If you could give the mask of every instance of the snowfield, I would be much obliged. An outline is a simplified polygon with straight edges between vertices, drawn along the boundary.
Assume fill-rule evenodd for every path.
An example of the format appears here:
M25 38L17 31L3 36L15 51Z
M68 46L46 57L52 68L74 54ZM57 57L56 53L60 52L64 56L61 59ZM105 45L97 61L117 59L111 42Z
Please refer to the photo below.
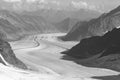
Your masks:
M0 80L95 80L97 79L83 78L82 77L80 78L66 77L59 76L55 75L45 74L35 72L29 71L24 71L13 67L5 66L2 64L0 64Z
M6 66L2 64L0 64L0 80L96 80L98 79L93 79L90 77L97 76L104 76L113 75L117 75L120 73L118 72L107 69L93 68L87 67L80 65L77 64L71 61L63 60L62 57L64 55L59 53L66 50L66 49L70 49L70 48L78 43L79 42L68 42L58 41L56 37L59 36L65 35L65 33L55 33L53 34L44 34L32 36L20 41L12 42L10 43L14 51L14 52L18 58L26 64L30 70L23 70L13 67L8 64L8 66Z

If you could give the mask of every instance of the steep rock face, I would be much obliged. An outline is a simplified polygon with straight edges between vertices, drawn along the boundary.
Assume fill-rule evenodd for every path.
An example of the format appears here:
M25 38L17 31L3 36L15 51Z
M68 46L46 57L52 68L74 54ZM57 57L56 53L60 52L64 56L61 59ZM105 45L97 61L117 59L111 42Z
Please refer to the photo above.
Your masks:
M119 64L120 58L120 27L119 29L115 28L113 30L106 33L105 35L101 36L95 36L88 38L82 39L80 43L73 47L69 50L65 52L62 53L65 54L75 58L79 60L82 60L92 58L90 59L94 58L93 59L92 61L88 61L84 63L81 63L88 66L100 67L111 68L109 69L119 70L120 72L120 62ZM96 56L97 55L99 56ZM79 61L78 62L79 64Z
M11 65L15 67L17 67L23 69L27 69L27 66L22 62L18 59L17 58L11 48L10 44L7 42L1 39L0 40L0 53L1 57L0 58L0 62L4 64L5 65L7 65L6 62Z
M100 36L104 34L105 33L107 32L105 31L110 31L114 28L120 26L120 6L118 7L117 8L113 10L108 13L105 13L100 16L100 17L93 19L92 19L89 21L79 22L74 26L73 27L69 33L65 36L60 39L67 41L72 40L80 40L87 37L92 36Z

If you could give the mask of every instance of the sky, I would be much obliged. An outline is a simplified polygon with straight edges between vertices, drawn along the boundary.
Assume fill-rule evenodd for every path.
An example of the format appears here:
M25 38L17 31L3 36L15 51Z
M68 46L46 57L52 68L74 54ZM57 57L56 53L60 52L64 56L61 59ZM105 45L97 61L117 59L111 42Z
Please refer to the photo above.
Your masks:
M12 4L14 8L21 9L26 7L29 6L29 7L34 5L35 8L37 4L37 9L38 7L39 4L39 8L48 6L50 7L57 8L61 9L64 8L68 9L66 8L82 9L88 9L104 12L106 12L111 10L118 6L120 4L120 0L1 0L0 2L3 4L8 5ZM24 3L24 7L23 5Z

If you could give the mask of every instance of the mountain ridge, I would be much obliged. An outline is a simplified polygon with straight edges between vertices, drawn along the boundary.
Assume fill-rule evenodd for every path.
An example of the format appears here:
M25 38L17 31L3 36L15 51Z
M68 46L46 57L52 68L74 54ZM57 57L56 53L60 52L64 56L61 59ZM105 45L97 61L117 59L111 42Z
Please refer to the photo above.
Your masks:
M108 31L111 31L113 28L118 27L120 26L119 20L120 22L120 18L119 14L120 16L119 10L120 12L120 6L116 8L108 13L105 13L100 16L100 17L89 20L89 21L79 22L75 25L74 25L72 30L71 28L71 31L65 36L60 39L67 41L72 40L80 40L86 37L93 36L101 36Z

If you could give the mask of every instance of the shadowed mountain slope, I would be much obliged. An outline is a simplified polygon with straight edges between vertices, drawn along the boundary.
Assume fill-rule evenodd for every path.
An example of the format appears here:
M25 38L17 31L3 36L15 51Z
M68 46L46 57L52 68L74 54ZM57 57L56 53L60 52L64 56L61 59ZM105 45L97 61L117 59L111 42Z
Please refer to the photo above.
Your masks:
M105 13L100 16L100 17L93 19L92 19L89 21L79 22L75 24L69 33L65 36L60 39L67 41L72 40L80 40L86 37L93 36L100 36L107 32L108 31L110 31L114 28L120 26L120 6L118 7L117 8L113 10L108 13Z
M65 52L62 53L75 58L78 59L77 62L77 63L85 65L85 66L98 67L106 68L115 70L120 71L120 62L119 64L120 58L120 27L119 29L115 28L111 31L110 31L104 35L102 36L95 36L88 38L82 39L80 43L73 47L69 50ZM82 61L80 62L78 61L83 60L83 63ZM85 59L88 59L86 62Z

